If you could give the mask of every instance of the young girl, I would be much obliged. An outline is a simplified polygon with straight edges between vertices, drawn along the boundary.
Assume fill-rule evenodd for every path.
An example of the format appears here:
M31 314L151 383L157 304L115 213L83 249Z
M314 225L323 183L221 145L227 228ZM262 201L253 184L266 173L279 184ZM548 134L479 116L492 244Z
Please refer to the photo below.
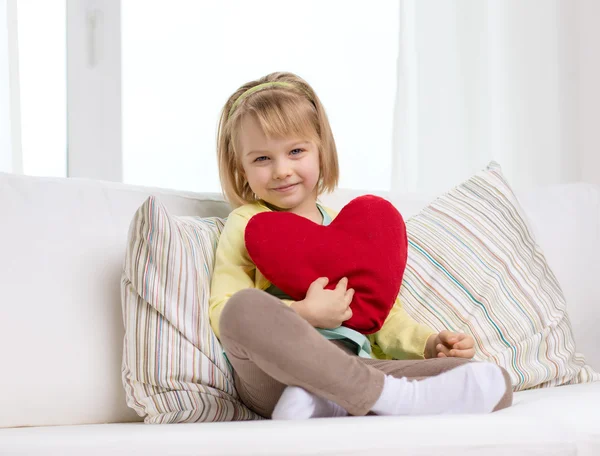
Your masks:
M398 299L381 329L368 337L340 325L352 316L351 304L354 292L343 277L333 291L325 289L329 278L318 278L310 287L304 300L295 302L267 280L251 261L245 246L244 231L249 219L255 214L266 211L288 211L326 226L337 214L318 203L319 194L334 191L338 181L338 161L335 143L324 108L312 88L301 78L291 73L277 72L243 85L229 98L222 112L218 132L218 159L221 183L225 196L234 208L228 218L218 244L211 287L210 308L211 324L233 368L236 389L245 404L263 417L277 419L376 414L383 415L407 415L453 413L487 413L509 406L513 400L509 373L492 363L470 361L474 354L474 340L468 335L443 331L438 334L413 320L406 312Z

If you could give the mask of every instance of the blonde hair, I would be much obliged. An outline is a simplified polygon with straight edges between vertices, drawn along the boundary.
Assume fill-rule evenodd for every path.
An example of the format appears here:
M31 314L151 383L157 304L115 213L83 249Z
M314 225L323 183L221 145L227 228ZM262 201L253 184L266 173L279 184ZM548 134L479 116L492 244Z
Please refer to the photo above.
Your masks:
M285 72L274 72L254 81L246 83L230 96L221 112L217 135L217 153L220 181L224 196L233 208L257 201L244 175L240 155L238 134L244 116L252 114L267 137L284 137L297 136L303 139L309 139L315 142L319 151L320 173L317 195L334 190L338 184L339 174L337 151L330 125L323 106L314 91L307 82L293 73ZM266 87L239 99L246 91L260 84L273 81L289 83L286 87L278 85ZM237 100L237 107L230 113L232 107Z

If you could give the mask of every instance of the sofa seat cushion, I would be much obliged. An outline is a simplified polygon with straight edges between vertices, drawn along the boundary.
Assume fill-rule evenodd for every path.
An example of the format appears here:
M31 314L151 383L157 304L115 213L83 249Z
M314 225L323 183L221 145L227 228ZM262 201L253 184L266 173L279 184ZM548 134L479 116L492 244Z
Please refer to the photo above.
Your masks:
M128 456L132 454L156 455L175 454L183 456L255 454L260 455L357 455L361 454L394 455L424 455L438 454L462 456L466 454L528 456L533 454L590 456L600 454L600 406L600 382L595 382L519 392L515 394L513 407L488 415L463 415L404 417L386 417L372 416L318 419L292 422L286 421L259 421L181 424L175 425L147 425L139 423L5 429L0 429L0 455L39 455L64 456L95 455Z

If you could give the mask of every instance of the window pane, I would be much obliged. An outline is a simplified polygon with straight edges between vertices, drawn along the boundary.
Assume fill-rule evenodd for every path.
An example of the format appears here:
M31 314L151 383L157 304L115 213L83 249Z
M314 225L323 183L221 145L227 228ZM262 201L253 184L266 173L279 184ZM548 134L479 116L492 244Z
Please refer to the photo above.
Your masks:
M66 0L17 0L17 6L19 71L23 172L28 175L66 177L67 172L66 120Z
M128 0L122 2L123 173L125 183L157 186L196 191L220 191L216 159L216 132L219 112L229 95L243 83L275 71L291 71L306 79L314 88L324 104L336 139L341 169L340 187L380 190L389 190L391 171L392 123L395 92L399 18L397 1L372 2L362 1L305 1L293 4L276 1L260 1Z

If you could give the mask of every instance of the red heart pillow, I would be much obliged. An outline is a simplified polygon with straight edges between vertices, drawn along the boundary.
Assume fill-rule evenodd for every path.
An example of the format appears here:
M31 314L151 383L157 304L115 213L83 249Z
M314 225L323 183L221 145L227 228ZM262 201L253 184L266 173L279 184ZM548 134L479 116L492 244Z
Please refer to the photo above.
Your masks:
M303 300L311 283L319 277L329 277L328 289L333 289L342 277L348 277L348 288L354 288L355 292L351 306L354 315L343 325L366 335L379 331L387 317L398 295L407 261L407 238L404 220L395 207L385 199L372 195L366 195L354 199L345 206L329 226L321 226L301 216L288 212L262 212L252 217L248 223L245 232L245 241L248 253L257 267L269 281L296 300Z

